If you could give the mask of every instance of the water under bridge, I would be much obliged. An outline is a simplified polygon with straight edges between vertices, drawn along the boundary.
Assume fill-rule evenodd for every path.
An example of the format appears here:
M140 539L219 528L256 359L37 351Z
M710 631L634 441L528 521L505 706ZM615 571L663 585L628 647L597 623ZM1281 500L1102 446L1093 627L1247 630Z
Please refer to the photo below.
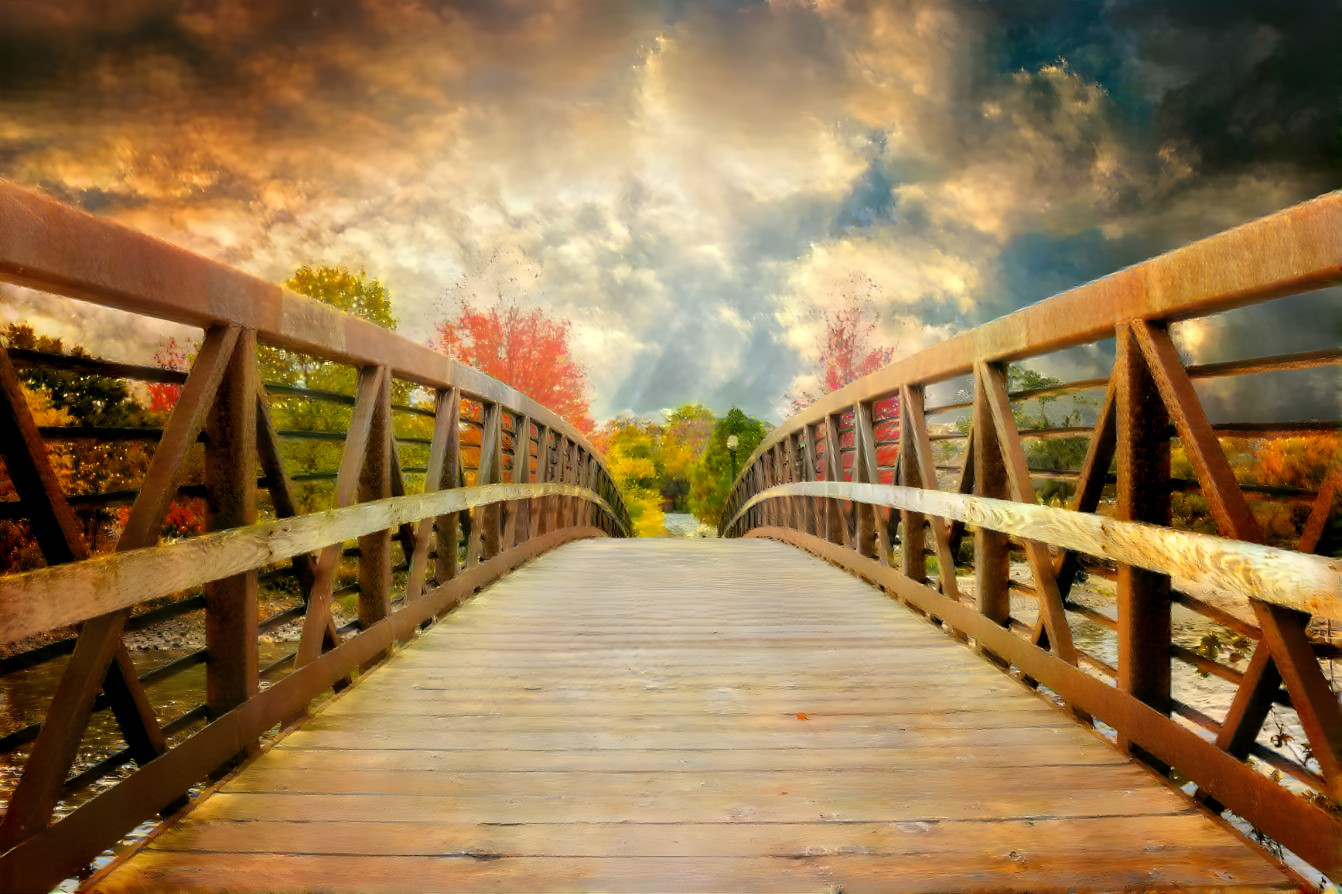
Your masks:
M1342 711L1333 684L1342 601L1337 546L1342 459L1307 486L1262 485L1231 461L1236 442L1338 434L1337 420L1211 419L1201 400L1208 383L1337 370L1337 347L1188 366L1176 348L1180 324L1337 285L1342 278L1342 195L1326 196L1116 273L894 362L785 421L742 466L716 539L628 539L629 517L599 453L564 420L505 385L379 328L200 257L0 183L0 282L201 329L201 348L187 372L37 350L0 348L0 450L14 494L2 518L24 521L47 566L0 578L1 674L50 680L33 719L11 712L0 736L11 772L0 834L0 890L45 890L96 863L92 890L1288 890L1342 875ZM162 427L96 430L38 423L21 384L29 369L179 386ZM143 450L143 471L122 488L73 493L59 471L69 452L132 444ZM1113 364L1107 376L1012 392L1007 367L1097 345ZM262 380L257 356L277 348L348 373L348 390ZM151 668L129 646L144 630L197 618L204 643ZM170 509L191 498L208 506L208 531L168 542L160 537ZM1089 408L1064 424L1027 424L1019 408L1045 397ZM1040 467L1031 444L1065 437L1080 444L1076 467ZM1201 500L1216 536L1171 523L1188 494ZM125 506L114 549L99 544L98 512ZM326 429L290 427L296 406L331 407ZM1065 506L1039 505L1038 482L1067 482ZM1190 678L1221 686L1221 701L1190 698ZM191 703L163 696L169 681L196 680ZM1263 523L1284 513L1297 522L1286 534ZM1188 642L1188 620L1220 634Z

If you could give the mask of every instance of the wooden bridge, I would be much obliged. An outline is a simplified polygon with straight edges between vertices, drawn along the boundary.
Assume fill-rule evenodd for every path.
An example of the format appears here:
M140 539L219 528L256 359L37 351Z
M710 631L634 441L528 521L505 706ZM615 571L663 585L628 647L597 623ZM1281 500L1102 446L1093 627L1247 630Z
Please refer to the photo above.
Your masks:
M736 481L718 541L627 540L628 517L601 459L578 431L522 394L393 334L222 266L0 183L0 281L201 328L201 347L188 373L33 350L0 350L0 448L16 500L0 505L39 546L47 566L0 577L1 675L44 672L53 683L38 720L10 720L0 735L14 779L0 830L0 889L40 891L107 859L120 838L161 813L173 821L87 880L93 890L1287 890L1342 875L1342 711L1330 681L1338 654L1331 625L1342 617L1339 561L1312 554L1337 536L1342 462L1334 456L1323 481L1296 488L1238 479L1227 439L1338 434L1337 420L1209 420L1196 387L1212 379L1337 368L1338 348L1187 367L1173 337L1181 322L1342 282L1342 195L1328 195L1047 300L896 363L827 397L770 434ZM33 368L181 386L162 427L100 430L38 424L21 382ZM130 443L154 445L134 486L75 493L59 476L67 451ZM1007 367L1113 338L1112 375L1011 393ZM155 668L136 668L127 634L195 615L206 645ZM345 374L349 389L261 380L258 361L277 349ZM1019 411L1028 401L1096 393L1093 424L1031 425ZM171 506L203 499L209 530L168 543L159 537ZM1030 444L1060 437L1085 439L1076 469L1032 466ZM1220 537L1172 527L1172 503L1186 493L1202 499ZM1286 543L1264 544L1263 507L1286 506L1298 524ZM1185 679L1199 673L1226 689L1215 715L1186 697ZM99 512L127 505L114 551L96 549ZM1174 629L1185 614L1223 634L1193 649ZM1067 507L1037 505L1034 481L1069 482ZM326 444L329 469L296 468L294 444ZM162 690L199 674L199 702L184 708ZM294 406L331 407L326 429L296 426ZM85 730L112 720L123 745L95 748ZM259 644L287 627L299 633L286 655ZM1192 477L1174 474L1172 448L1187 458Z

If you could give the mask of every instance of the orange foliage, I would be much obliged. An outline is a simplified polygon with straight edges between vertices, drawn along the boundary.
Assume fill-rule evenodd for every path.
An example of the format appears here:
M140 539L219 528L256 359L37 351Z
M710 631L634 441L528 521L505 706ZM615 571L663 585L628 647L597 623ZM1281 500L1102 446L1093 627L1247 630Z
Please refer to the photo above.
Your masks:
M563 417L585 434L594 429L586 387L586 373L570 354L571 323L567 320L550 318L540 309L523 310L514 299L500 296L491 307L477 309L462 299L454 319L437 324L438 335L431 345L436 349L514 387Z
M150 397L149 411L157 415L166 416L170 414L180 396L182 385L174 383L151 383L146 386ZM170 337L167 345L155 353L154 358L156 364L161 368L185 372L189 370L191 355L186 347L177 343L175 337Z
M1336 433L1317 433L1297 436L1269 439L1257 446L1247 473L1248 480L1258 484L1291 487L1314 490L1320 487L1330 465L1338 454L1342 443Z

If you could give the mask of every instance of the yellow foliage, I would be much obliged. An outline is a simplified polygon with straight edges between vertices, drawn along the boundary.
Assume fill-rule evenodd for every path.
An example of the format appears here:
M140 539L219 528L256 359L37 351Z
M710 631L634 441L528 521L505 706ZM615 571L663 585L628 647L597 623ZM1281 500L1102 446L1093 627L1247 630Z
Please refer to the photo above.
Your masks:
M23 387L24 397L35 424L40 427L45 426L62 426L71 424L73 420L69 412L63 408L52 407L50 394L46 389ZM69 446L61 443L48 444L48 456L50 464L63 491L68 494L74 489L74 468ZM15 495L7 474L0 483L0 490L8 496Z

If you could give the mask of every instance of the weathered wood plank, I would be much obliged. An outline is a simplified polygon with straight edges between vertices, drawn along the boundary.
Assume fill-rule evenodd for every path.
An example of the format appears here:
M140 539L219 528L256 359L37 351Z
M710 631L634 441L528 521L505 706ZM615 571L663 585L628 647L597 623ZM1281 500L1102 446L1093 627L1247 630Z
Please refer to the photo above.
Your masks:
M241 743L252 740L278 722L293 717L317 694L396 640L407 638L416 626L456 606L481 587L533 557L570 540L603 534L595 528L574 528L547 535L474 568L306 665L176 745L173 749L139 769L116 786L95 796L53 825L26 838L0 856L0 891L47 890L101 853L108 836L119 837L178 798L180 794L234 754Z
M1032 892L1036 894L1077 890L1073 881L1079 873L1093 880L1094 890L1151 889L1151 873L1138 861L1077 855L1069 859L1026 858L1010 852L985 855L979 867L955 866L944 854L879 856L851 853L755 857L589 858L507 858L488 853L406 857L299 855L275 861L264 855L248 859L236 854L180 855L154 851L124 876L92 887L102 892L160 890L197 891L250 890L253 878L266 877L266 891L401 891L425 889L444 892L515 891L579 891L666 892L670 891L811 892L838 889L833 880L843 878L850 889L874 892L980 890ZM1241 862L1226 869L1209 869L1206 860L1224 857L1220 851L1198 855L1172 855L1161 881L1173 876L1196 880L1166 887L1183 891L1295 891L1298 886L1279 882L1253 864Z
M547 555L494 585L323 708L122 868L95 881L96 891L158 886L266 890L290 886L329 889L815 890L1040 890L1162 884L1250 889L1284 880L1259 854L1095 736L871 588L799 553L762 541L644 541L574 545ZM704 617L719 601L731 604L731 625L716 640ZM644 616L631 643L615 638L622 621ZM588 638L589 623L608 633Z
M828 481L782 485L757 494L746 504L746 508L768 499L801 495L855 500L946 517L1174 576L1196 579L1211 593L1238 600L1253 598L1323 617L1342 620L1342 601L1339 597L1342 561L1212 536L1035 505L887 485L870 485Z
M455 489L388 499L220 532L124 554L94 557L84 562L0 578L0 640L8 642L166 595L371 532L498 501L556 494L593 502L606 511L611 511L607 503L590 491L566 484L505 485ZM60 601L47 598L50 592L61 592Z

